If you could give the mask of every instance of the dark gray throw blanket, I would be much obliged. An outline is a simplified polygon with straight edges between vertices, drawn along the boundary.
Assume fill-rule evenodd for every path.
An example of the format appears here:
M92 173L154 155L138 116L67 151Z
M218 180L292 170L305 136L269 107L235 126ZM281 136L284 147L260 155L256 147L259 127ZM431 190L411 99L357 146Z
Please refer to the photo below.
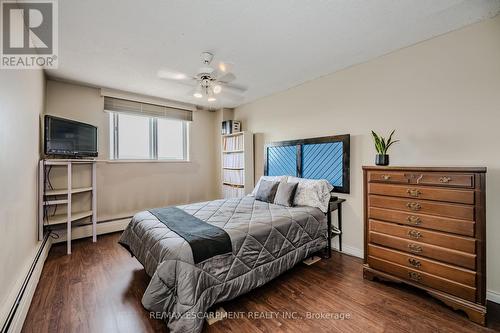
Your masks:
M183 210L176 207L166 207L164 208L157 208L149 210L161 223L165 224L168 228L176 233L189 243L192 251L194 263L197 264L207 259L218 255L232 252L232 246L230 237L223 229L203 221L187 213Z

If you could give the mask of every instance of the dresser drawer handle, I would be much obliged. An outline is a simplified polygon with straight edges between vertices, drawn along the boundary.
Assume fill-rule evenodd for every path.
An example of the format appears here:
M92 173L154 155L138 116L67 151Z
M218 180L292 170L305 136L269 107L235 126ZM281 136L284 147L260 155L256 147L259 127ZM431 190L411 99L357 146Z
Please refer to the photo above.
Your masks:
M421 205L419 203L415 202L408 202L406 206L411 210L413 211L417 211L421 209Z
M419 197L421 193L418 189L407 189L407 194L410 196L415 197Z
M423 252L423 248L420 246L416 244L408 244L408 248L410 252L417 253L421 253Z
M408 222L415 225L420 225L422 222L420 217L414 216L408 216L407 218L407 222Z
M440 178L439 181L441 183L448 183L453 179L450 177L444 176Z
M383 175L380 177L384 180L388 180L392 177L389 175Z
M408 230L408 235L410 238L417 239L417 240L422 237L422 236L421 232L420 232L416 230L410 230L409 232Z
M409 258L408 261L410 265L416 268L420 268L421 266L421 262L418 260L414 258Z
M420 273L414 272L408 272L408 275L409 279L410 279L414 281L421 281L422 279L422 277Z

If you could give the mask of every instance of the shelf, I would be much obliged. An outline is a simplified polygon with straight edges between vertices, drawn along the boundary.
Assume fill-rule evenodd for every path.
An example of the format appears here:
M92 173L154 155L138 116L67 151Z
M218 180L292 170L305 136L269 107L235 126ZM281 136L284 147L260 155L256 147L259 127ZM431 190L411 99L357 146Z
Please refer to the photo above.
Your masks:
M224 185L232 186L233 187L237 187L244 188L244 184L235 184L227 182L223 182Z
M47 225L53 225L67 223L67 215L66 213L64 214L60 214L49 217ZM90 209L89 211L85 211L76 213L73 213L72 216L71 220L72 222L88 217L92 216L93 213Z
M54 190L46 190L45 193L46 196L53 196L62 195L66 195L68 194L68 190L66 189L58 189ZM71 192L73 194L87 192L92 191L93 188L91 187L84 187L80 188L73 188Z
M67 199L64 199L60 200L54 200L44 201L43 204L45 206L56 205L67 204L68 202L68 200Z
M45 165L68 165L69 163L78 164L91 164L96 162L96 160L92 159L47 159L43 161Z
M223 137L230 137L242 135L246 132L242 131L240 132L239 132L228 134L220 135Z
M242 150L237 150L223 151L223 153L241 153L245 151L241 149Z

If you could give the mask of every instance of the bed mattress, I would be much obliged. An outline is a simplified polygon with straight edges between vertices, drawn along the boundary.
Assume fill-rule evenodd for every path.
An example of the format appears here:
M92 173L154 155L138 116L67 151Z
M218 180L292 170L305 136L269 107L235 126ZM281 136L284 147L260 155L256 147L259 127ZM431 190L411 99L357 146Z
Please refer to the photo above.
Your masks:
M264 284L292 267L313 253L326 247L327 231L326 216L320 209L306 206L286 207L257 201L252 195L237 199L219 200L179 206L183 210L203 221L224 229L231 239L232 253L218 255L194 265L192 252L189 244L148 211L141 212L135 215L121 237L120 243L129 249L145 268L146 273L152 277L150 283L143 296L142 303L145 308L160 315L166 322L171 332L201 332L207 309L216 303L234 298Z

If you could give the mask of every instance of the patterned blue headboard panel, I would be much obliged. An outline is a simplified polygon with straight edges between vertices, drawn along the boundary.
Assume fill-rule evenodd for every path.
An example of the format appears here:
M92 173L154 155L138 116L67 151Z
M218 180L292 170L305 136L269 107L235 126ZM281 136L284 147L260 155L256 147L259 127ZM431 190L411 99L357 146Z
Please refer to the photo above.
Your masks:
M307 144L302 146L302 177L312 179L328 179L333 186L342 187L343 185L343 142L333 142L335 143Z
M286 175L293 176L297 176L297 146L273 146L267 148L267 160L268 170L267 175L272 176Z
M334 192L349 193L350 189L350 135L342 135L298 140L284 141L271 143L266 145L265 149L264 168L264 174L270 176L286 175L312 179L327 179L334 187Z

